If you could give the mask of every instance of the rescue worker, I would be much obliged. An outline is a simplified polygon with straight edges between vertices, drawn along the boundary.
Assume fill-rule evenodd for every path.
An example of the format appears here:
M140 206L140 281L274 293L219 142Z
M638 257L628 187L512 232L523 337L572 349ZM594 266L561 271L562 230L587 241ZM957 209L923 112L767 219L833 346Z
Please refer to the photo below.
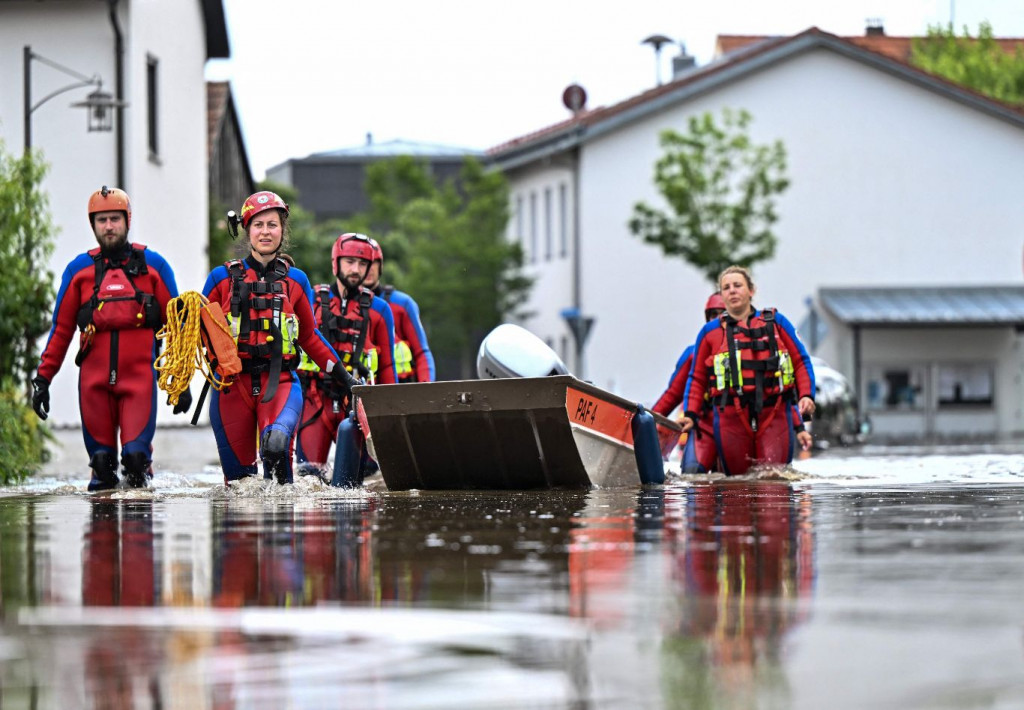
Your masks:
M374 251L373 260L363 284L367 288L386 301L391 308L394 317L396 342L394 360L399 382L433 382L436 378L435 365L420 318L418 305L412 297L390 285L382 285L383 253L377 240L370 239Z
M775 309L757 310L752 304L755 287L747 270L739 266L729 266L720 275L719 286L727 311L718 319L707 323L699 334L683 401L685 413L681 423L684 432L689 432L699 422L706 395L713 408L714 439L723 472L730 476L745 473L753 463L790 463L793 450L792 409L795 404L801 417L810 417L814 411L815 384L812 364L790 321Z
M364 234L346 233L339 236L332 248L331 258L335 284L314 286L314 314L319 330L339 355L347 368L378 384L393 384L398 382L392 358L395 347L394 324L391 309L385 301L361 286L373 258L373 250L370 239ZM299 374L302 385L304 402L297 435L296 458L302 475L320 475L340 424L349 411L349 394L320 372L316 365L303 353Z
M710 405L701 409L701 418L697 425L697 430L688 436L682 452L681 469L682 473L705 473L714 469L717 457L714 441ZM677 362L667 388L650 410L664 416L668 417L682 401L688 377L692 364L694 345L691 344L685 349ZM725 304L720 294L716 291L707 300L704 311L706 322L716 319L725 311Z
M705 405L701 412L701 419L692 435L687 436L681 459L681 472L686 473L705 473L715 470L717 455L713 434L713 419L710 403L705 399ZM668 387L650 410L668 417L682 401L689 373L692 368L694 346L690 345L682 353L670 378ZM807 432L800 414L795 408L792 413L795 438L794 444L803 450L808 450L812 443L811 433ZM725 310L725 304L720 293L715 292L707 300L704 311L706 322L719 318Z
M120 462L128 486L141 488L152 476L152 441L155 430L158 375L152 366L158 349L155 334L164 324L167 303L178 295L173 271L164 258L145 246L128 240L132 211L128 195L120 189L104 186L89 197L87 209L89 220L99 246L74 258L63 271L50 331L33 384L33 408L40 419L47 419L50 402L49 386L62 365L76 327L80 330L79 351L75 361L79 368L79 401L83 435L92 474L87 490L94 491L114 488L119 484L117 446L120 437ZM192 401L190 390L185 390L173 410L176 415L187 411Z
M244 260L233 260L215 268L208 277L202 293L223 308L236 341L243 370L232 385L211 395L210 414L226 483L256 474L257 432L259 437L259 454L264 464L264 477L283 484L292 482L292 442L302 408L301 388L294 372L299 363L298 346L346 392L357 381L338 363L338 356L317 329L312 309L312 291L306 274L279 258L286 233L289 206L274 192L260 191L247 198L242 206L240 221L246 236L249 253Z

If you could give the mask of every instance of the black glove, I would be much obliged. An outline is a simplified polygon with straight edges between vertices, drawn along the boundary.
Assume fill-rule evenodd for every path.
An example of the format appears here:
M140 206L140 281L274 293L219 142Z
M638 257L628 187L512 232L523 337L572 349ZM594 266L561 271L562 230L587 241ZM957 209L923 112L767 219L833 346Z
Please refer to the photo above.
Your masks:
M193 400L191 392L189 388L188 388L179 395L178 403L173 407L172 414L179 414L187 412L191 407Z
M345 367L336 362L330 372L331 377L348 395L351 391L351 388L362 383L351 375Z
M50 401L49 388L50 382L42 376L37 375L32 381L33 388L32 405L35 412L42 421L47 419L50 406Z

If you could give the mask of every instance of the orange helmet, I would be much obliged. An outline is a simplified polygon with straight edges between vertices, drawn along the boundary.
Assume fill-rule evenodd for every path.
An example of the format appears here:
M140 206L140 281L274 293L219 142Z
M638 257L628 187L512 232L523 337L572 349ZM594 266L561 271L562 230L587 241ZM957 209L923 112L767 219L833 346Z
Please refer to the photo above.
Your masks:
M282 198L273 192L267 191L260 191L250 196L245 200L241 209L241 221L243 229L247 229L253 217L262 212L272 209L282 210L286 217L289 213L289 208Z
M715 310L722 311L726 310L726 305L720 293L715 291L708 299L705 306L705 316L706 320L711 320L712 316L710 312Z
M129 196L122 190L104 185L90 196L88 203L88 212L90 224L93 224L93 215L100 212L111 211L121 211L125 213L126 227L130 229L131 215L131 206Z
M372 240L363 234L355 233L346 233L339 236L332 249L332 270L336 278L340 273L340 259L345 256L363 259L370 263L373 258Z

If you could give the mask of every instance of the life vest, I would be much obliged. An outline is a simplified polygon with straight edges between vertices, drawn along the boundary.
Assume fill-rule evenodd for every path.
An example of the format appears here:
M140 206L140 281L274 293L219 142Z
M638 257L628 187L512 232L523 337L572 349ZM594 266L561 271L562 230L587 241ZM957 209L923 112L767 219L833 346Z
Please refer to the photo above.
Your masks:
M144 254L146 246L137 244L132 244L124 261L113 261L102 253L99 247L88 252L94 261L95 280L93 294L80 308L77 315L77 326L84 332L91 327L92 332L128 330L140 328L160 329L163 323L159 305L154 294L146 292L136 286L135 279L149 273Z
M396 339L393 359L397 377L399 381L405 381L414 378L414 359L411 347L407 341L398 338L396 332ZM390 304L392 295L396 289L393 285L383 287L382 294L383 299Z
M791 396L795 391L795 380L792 356L776 336L775 309L763 309L758 316L751 317L745 326L725 313L719 317L722 329L720 350L712 354L706 363L709 373L709 391L712 401L720 407L731 401L750 408L752 414L757 415L766 404L771 404L783 396Z
M281 371L294 369L298 364L298 351L299 323L289 296L285 279L289 269L288 264L279 258L268 264L262 276L238 259L225 263L231 280L230 310L227 316L229 328L236 343L243 371L256 375L263 372L269 372L267 391L262 401L267 402L273 397ZM252 377L252 392L255 397L260 390L258 377Z
M377 349L367 338L373 293L366 289L361 289L357 297L338 296L340 315L332 309L333 293L329 285L321 284L314 287L315 299L314 308L320 332L336 351L349 372L357 370L363 377L376 376L378 365ZM324 380L319 367L303 352L299 368L303 373L316 374L318 379Z

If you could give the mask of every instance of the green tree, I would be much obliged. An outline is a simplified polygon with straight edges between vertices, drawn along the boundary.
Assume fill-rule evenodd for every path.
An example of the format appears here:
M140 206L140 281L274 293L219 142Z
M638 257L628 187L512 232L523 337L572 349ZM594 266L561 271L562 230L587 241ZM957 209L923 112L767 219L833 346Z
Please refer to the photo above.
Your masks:
M994 37L991 25L982 21L977 37L972 37L966 26L961 37L956 36L952 26L930 26L926 38L915 38L912 43L911 63L924 70L938 75L995 99L1016 105L1024 104L1024 48L1019 43L1012 53L1005 50Z
M691 117L686 134L669 129L662 132L659 140L664 152L655 165L654 182L673 213L666 213L642 202L635 204L628 226L633 235L660 247L666 256L678 256L695 267L713 284L722 269L733 263L749 267L774 256L777 239L770 229L777 220L774 198L787 188L785 148L780 141L764 145L753 144L747 131L752 116L747 112L724 109L720 126L710 113Z
M47 167L37 152L13 157L0 142L0 257L4 264L6 287L0 293L0 420L4 423L0 430L0 480L6 483L22 479L35 470L46 457L45 430L28 407L23 388L38 363L38 342L48 331L54 295L53 275L46 267L53 245L54 230L48 204L48 196L40 189Z
M505 232L509 216L507 181L501 173L486 170L476 159L468 158L463 165L457 185L449 182L430 196L413 199L399 210L396 231L409 245L406 281L399 286L409 290L419 304L435 357L457 361L461 378L473 378L475 353L483 337L508 317L515 315L528 294L532 281L521 273L523 254L520 246L506 241Z

